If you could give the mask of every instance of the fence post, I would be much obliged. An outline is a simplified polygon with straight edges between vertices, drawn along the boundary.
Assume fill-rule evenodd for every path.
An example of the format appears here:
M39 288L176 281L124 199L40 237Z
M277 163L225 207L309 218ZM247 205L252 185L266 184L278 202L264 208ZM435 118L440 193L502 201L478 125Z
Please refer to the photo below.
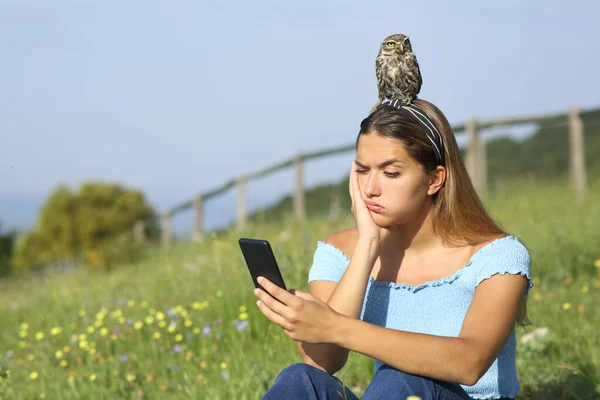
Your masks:
M246 176L239 176L236 183L237 191L237 221L236 228L239 232L245 228L247 221L246 195Z
M194 208L195 212L194 227L193 239L196 241L201 241L203 238L203 200L202 195L197 195L194 201Z
M468 174L472 182L477 190L477 155L478 151L477 138L477 129L476 127L477 123L475 119L472 119L466 123L466 132L468 136L467 149L465 162Z
M339 189L337 187L333 189L330 202L330 206L329 219L332 220L336 220L340 217L341 211L341 198Z
M162 244L164 248L168 248L170 246L172 237L172 214L170 210L169 210L162 214L162 221L161 238Z
M133 227L133 236L135 241L138 242L145 242L145 222L141 220L136 222L135 223Z
M584 130L583 123L580 116L580 110L579 106L573 106L569 112L569 133L570 155L570 173L578 202L584 200L586 193L586 177L585 164L584 141Z
M298 153L295 159L296 179L296 191L294 201L294 208L296 219L300 221L304 221L306 217L305 202L305 198L303 178L303 165L302 154Z
M478 147L477 156L477 166L478 192L481 199L485 200L487 196L488 169L487 160L487 151L485 142L480 134L477 134L477 143Z

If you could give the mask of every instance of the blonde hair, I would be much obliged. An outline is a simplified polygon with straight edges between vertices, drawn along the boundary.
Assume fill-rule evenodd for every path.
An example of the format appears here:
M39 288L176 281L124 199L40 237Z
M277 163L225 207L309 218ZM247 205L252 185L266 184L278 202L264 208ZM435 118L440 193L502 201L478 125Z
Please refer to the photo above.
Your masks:
M479 245L509 235L505 230L501 228L487 212L472 183L460 154L457 142L449 122L438 107L427 101L419 99L412 102L432 120L442 137L446 172L446 180L441 188L433 197L433 227L435 234L450 246ZM436 170L437 166L432 146L420 125L410 115L391 106L382 106L362 121L359 135L374 132L386 136L397 138L403 142L408 153L423 166L425 172L429 174ZM517 317L517 324L523 326L531 324L527 316L526 304L527 296L523 296L520 302Z

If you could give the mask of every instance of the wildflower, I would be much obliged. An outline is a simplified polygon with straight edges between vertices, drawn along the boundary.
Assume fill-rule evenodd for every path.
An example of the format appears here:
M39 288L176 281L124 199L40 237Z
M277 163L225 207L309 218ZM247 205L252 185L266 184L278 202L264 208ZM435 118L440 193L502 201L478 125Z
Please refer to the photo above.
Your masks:
M167 311L167 315L171 318L172 318L176 317L177 313L171 308L170 307Z
M167 327L168 332L172 333L173 332L176 330L176 324L175 322L171 322L171 323L168 328Z
M80 341L85 341L87 339L87 335L85 334L81 334L81 336L80 334L78 338L79 340Z
M151 383L153 379L153 375L150 374L146 376L146 382L150 383L150 381Z
M125 354L126 355L122 355L120 358L121 361L124 362L128 361L128 356Z
M91 349L90 347L89 354L92 355L96 354L97 350L93 347Z
M112 312L111 311L111 316L113 319L117 319L123 316L122 310L118 309Z
M33 354L29 354L27 357L28 361L33 361L35 359L35 355Z
M126 304L126 300L124 299L119 299L118 302L119 306L120 304L121 306Z
M68 346L64 346L63 350L66 354L67 353L70 351L70 347Z
M94 324L95 327L98 328L102 326L103 324L103 320L97 320Z
M594 264L596 268L600 268L600 259L596 259L598 260L595 260Z
M139 330L143 327L143 323L140 321L136 321L138 322L135 322L133 326L134 326L134 329Z
M93 334L95 332L95 328L94 326L90 326L87 328L87 332L90 334Z
M167 322L164 320L160 320L162 321L159 321L158 325L160 328L164 328L166 326Z
M131 373L127 373L125 377L125 378L128 382L132 382L136 379L135 375Z
M580 304L579 304L577 308L577 311L581 313L582 312L584 311L584 305Z
M21 330L28 330L29 326L29 324L24 322L20 325Z
M147 301L143 301L140 303L140 307L145 308L149 307L148 306L148 302Z
M225 362L221 362L220 367L222 369L226 369L227 367L227 363Z
M407 397L406 400L422 400L421 397L415 395L411 395Z
M54 327L50 330L50 334L53 336L55 336L59 334L63 331L61 327Z
M86 315L86 311L84 310L79 310L78 315L81 317L85 317Z
M570 309L571 308L571 304L567 302L562 305L563 310L565 310L565 311Z
M192 359L193 353L190 351L188 351L185 356L186 361L190 361L191 357Z
M181 342L183 340L183 336L182 334L178 334L175 336L175 340L178 342Z
M153 337L155 339L160 339L161 335L160 332L154 332Z
M177 365L173 365L172 368L174 371L179 371L180 369L181 368Z
M206 360L202 360L199 365L200 365L201 368L204 369L207 367L207 362Z
M62 360L60 361L60 365L62 368L66 368L68 365L68 361L66 360Z
M30 373L30 378L31 380L35 380L37 379L39 375L37 371L36 373L35 371Z
M241 313L245 313L247 311L247 307L244 305L243 305L239 307L239 312Z
M189 327L193 325L191 324L193 324L191 320L187 319L186 319L184 323L185 327Z
M63 351L59 350L58 349L55 353L55 357L57 358L61 358L63 355Z
M180 345L175 345L172 350L173 352L177 353L181 352L182 348Z
M145 319L145 323L148 325L150 325L154 323L154 317L150 316L147 316Z
M201 331L199 327L194 327L192 331L193 331L193 334L198 335Z
M246 320L248 318L248 314L245 312L241 313L240 312L239 319L242 320Z
M95 381L97 377L96 374L91 374L89 378L90 381L93 382Z
M87 350L88 348L88 343L86 341L83 341L79 342L79 347L83 350Z
M214 321L215 326L216 325L223 323L223 318L219 317Z
M115 335L119 335L120 333L120 329L121 328L117 327L113 329L112 334Z
M35 336L35 339L38 340L38 341L43 339L45 335L44 334L43 332L37 332Z
M163 312L158 311L156 314L156 318L159 322L160 321L164 320L165 316Z
M100 335L104 337L105 336L108 334L108 329L105 327L104 327L100 329Z
M221 374L220 374L223 380L228 380L229 378L229 376L227 372L225 371L221 371Z
M590 290L589 289L588 285L585 285L581 287L581 292L585 294L586 293Z
M114 334L112 334L110 338L112 342L113 341L116 341L118 338L118 336Z
M28 331L20 331L19 333L19 337L22 338L26 338L28 335Z
M210 325L209 327L208 325L204 327L202 333L203 331L203 335L206 336L211 332L211 330Z
M201 310L202 308L202 307L201 303L196 301L192 304L192 308L196 310Z
M126 323L128 326L132 326L134 323L134 321L133 320L128 318L126 321Z
M202 381L203 380L203 376L204 375L200 374L196 376L196 380L198 381Z
M222 292L221 290L217 290L215 294L217 297L221 297L222 296Z
M19 348L21 349L25 348L29 346L28 342L22 341L20 341L19 344Z
M150 307L149 312L151 315L155 315L156 314L156 310L155 308L151 308Z
M124 324L126 321L125 317L119 317L118 322L120 324Z
M128 306L130 307L134 307L135 305L135 301L133 300L129 300L127 303Z
M67 379L67 381L71 384L73 384L75 380L74 376L69 376Z

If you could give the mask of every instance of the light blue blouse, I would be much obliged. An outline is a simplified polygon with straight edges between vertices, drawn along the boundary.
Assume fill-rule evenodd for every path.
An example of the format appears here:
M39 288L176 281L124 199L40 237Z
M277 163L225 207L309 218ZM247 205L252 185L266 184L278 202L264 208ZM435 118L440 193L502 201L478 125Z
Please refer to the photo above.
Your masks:
M496 274L519 274L526 277L529 282L525 293L533 286L530 275L531 263L529 254L525 246L514 236L508 236L496 240L484 246L473 255L468 263L451 276L414 286L408 284L376 281L370 276L366 291L360 319L366 322L393 329L451 337L457 337L474 294L475 286ZM516 337L514 327L511 336L500 354L480 380L473 386L461 385L471 398L482 399L509 397L514 398L520 389L516 371ZM310 270L308 281L321 280L339 282L349 263L349 259L342 251L330 244L319 241L314 255L313 264ZM383 364L378 360L374 360L376 370Z

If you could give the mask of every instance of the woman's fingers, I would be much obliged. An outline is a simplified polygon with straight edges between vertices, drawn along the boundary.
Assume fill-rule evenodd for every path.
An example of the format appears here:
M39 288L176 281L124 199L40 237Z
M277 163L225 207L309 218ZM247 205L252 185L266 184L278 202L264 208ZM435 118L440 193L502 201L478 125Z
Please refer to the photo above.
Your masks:
M285 329L288 327L286 319L276 312L271 309L263 300L258 300L257 305L259 309L269 320ZM273 301L277 302L276 300L272 299ZM266 296L270 296L267 293Z

